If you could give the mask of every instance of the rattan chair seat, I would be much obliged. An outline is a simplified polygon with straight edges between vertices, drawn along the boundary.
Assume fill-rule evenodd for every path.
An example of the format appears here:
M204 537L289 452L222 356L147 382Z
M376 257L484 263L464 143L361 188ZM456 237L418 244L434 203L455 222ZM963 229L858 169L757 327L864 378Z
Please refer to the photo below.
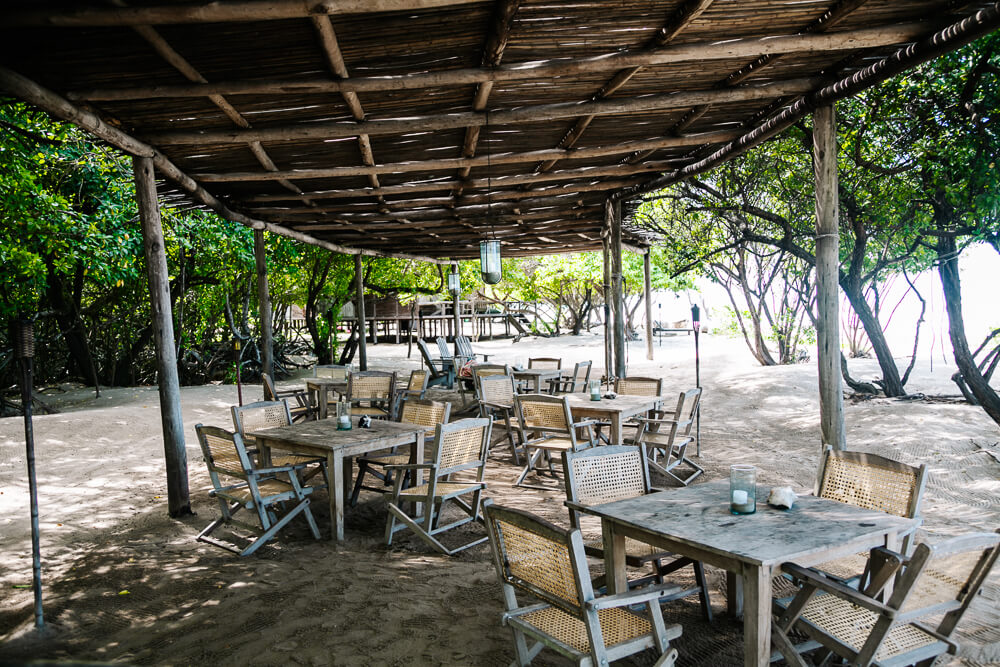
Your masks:
M849 580L859 577L864 571L868 562L869 554L867 552L851 555L839 558L813 566L816 569L840 579Z
M278 495L291 491L293 488L291 484L277 479L270 479L257 482L257 486L261 497L266 497ZM245 485L227 489L223 492L218 492L216 495L231 499L232 501L247 505L254 499L249 487Z
M549 450L552 451L573 451L573 442L567 438L554 437L529 443L532 448Z
M860 651L870 634L875 623L879 618L879 614L832 595L819 594L812 597L803 610L801 618L841 642L851 647L856 651ZM876 660L883 660L938 642L936 638L910 624L901 624L890 630L875 655Z
M351 406L351 414L354 416L360 416L367 415L372 417L387 418L389 414L388 411L376 407L362 406Z
M435 497L440 497L452 495L458 493L470 492L478 488L485 488L485 484L479 483L437 482L435 489ZM415 496L426 496L428 489L428 484L422 484L401 490L399 495L408 497Z
M523 614L520 619L541 631L576 649L582 653L590 653L590 644L585 623L580 619L554 606ZM598 613L605 646L610 647L651 633L650 623L644 618L622 608L600 609Z
M377 456L363 457L366 462L385 466L392 465L404 465L409 463L410 458L409 454L402 453L404 454L392 454Z

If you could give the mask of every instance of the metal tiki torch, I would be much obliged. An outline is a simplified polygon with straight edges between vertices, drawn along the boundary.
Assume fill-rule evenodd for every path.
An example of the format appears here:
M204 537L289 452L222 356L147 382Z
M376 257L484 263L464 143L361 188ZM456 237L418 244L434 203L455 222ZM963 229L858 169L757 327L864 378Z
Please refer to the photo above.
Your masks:
M696 388L701 388L700 379L700 362L699 345L700 323L700 310L698 304L693 304L691 308L692 323L692 327L694 335L695 353ZM700 417L701 403L699 400L696 416L696 455L700 458Z
M33 372L34 341L32 319L22 316L17 319L14 330L16 356L20 359L22 374L22 405L23 409L28 477L32 544L32 558L33 575L32 586L34 597L35 627L41 631L44 626L41 579L41 564L39 530L39 520L32 417Z

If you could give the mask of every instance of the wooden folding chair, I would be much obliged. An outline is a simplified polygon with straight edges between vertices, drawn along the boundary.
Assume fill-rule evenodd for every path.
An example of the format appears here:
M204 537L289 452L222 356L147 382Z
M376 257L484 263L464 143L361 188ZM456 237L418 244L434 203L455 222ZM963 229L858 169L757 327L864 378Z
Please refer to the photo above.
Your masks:
M409 398L424 399L430 375L428 371L424 369L411 371L409 379L406 385L402 387L397 386L394 390L394 398L391 419L398 419L400 406L403 401Z
M804 634L853 666L864 667L871 665L894 666L915 665L930 667L941 654L957 654L958 646L950 637L994 565L1000 548L1000 534L980 533L950 539L934 546L924 543L918 545L909 559L884 549L873 549L871 581L874 585L862 591L851 588L814 570L791 564L782 565L783 572L802 582L802 588L790 603L776 603L777 616L772 628L775 647L791 666L802 667L806 665L789 636L792 629ZM880 601L881 584L896 578L889 601Z
M267 373L262 373L263 397L264 402L274 402L287 399L294 399L295 405L288 404L292 422L305 421L311 419L314 414L314 410L309 401L308 392L304 389L276 390L273 380Z
M681 625L665 625L659 603L677 594L678 586L662 584L608 596L595 596L589 575L584 545L579 529L565 530L526 512L497 506L487 499L484 509L495 569L503 590L505 609L501 622L512 629L516 654L515 665L528 665L545 648L549 648L583 666L606 666L611 662L653 647L659 655L656 666L673 667L678 651L668 643L682 634ZM518 592L530 596L530 601L518 601ZM632 610L642 604L645 613Z
M483 377L495 375L510 375L510 367L504 364L477 364L471 367L471 378L467 379L463 378L460 387L464 404L467 383L471 385L473 392L473 399L478 403L481 399L481 393L480 382ZM483 416L480 410L480 416Z
M393 479L391 471L385 470L389 466L407 464L410 460L409 453L399 453L395 449L387 452L380 452L356 458L359 468L350 501L352 507L357 505L360 492L363 489L384 493L390 492ZM415 398L409 398L403 402L399 422L415 424L431 429L437 425L447 423L450 417L451 403L426 400ZM383 482L383 487L364 486L365 477L370 474Z
M288 465L257 467L253 464L240 435L218 428L197 424L196 431L213 486L210 495L218 500L222 516L212 522L198 535L197 539L244 556L252 554L274 536L294 518L300 514L304 516L315 539L320 539L319 531L309 507L310 501L308 497L315 488L300 484L297 473L304 465ZM248 546L241 548L231 543L212 537L212 533L223 524L237 525L258 535ZM233 517L241 509L253 510L257 517L257 524L245 523ZM286 508L280 520L273 509L277 506Z
M352 415L358 416L365 415L379 419L388 419L391 413L395 387L395 374L388 372L376 371L351 372L348 382L346 399L350 402Z
M245 442L253 446L247 450L251 455L256 456L258 452L255 439L251 434L255 431L281 426L286 426L292 424L292 417L286 400L272 402L264 401L231 407L231 414L235 430ZM326 458L306 456L271 449L269 465L274 466L306 466L301 472L301 481L304 483L322 471L326 481Z
M650 468L679 483L685 487L704 472L703 468L686 457L687 447L695 441L692 431L702 392L702 388L694 388L679 394L675 410L671 412L660 412L656 418L637 417L634 421L639 425L635 437L636 444L641 446Z
M828 446L823 452L814 492L816 496L908 518L919 518L921 501L926 482L927 465L913 466L877 455L853 451L835 450ZM814 567L846 583L857 585L866 569L868 553L862 553L826 562ZM913 532L904 536L900 551L907 556L912 547ZM861 581L861 587L867 582Z
M568 397L558 397L541 394L528 394L515 396L521 441L528 461L514 485L527 488L548 489L549 487L522 483L532 469L541 474L540 461L545 460L550 475L554 478L558 476L553 467L553 460L565 451L575 451L592 446L596 443L592 428L594 420L573 421Z
M575 364L573 375L568 378L564 378L549 380L550 392L556 394L585 392L587 389L592 368L592 361L583 361Z
M512 426L512 417L515 410L516 383L512 374L491 374L479 378L479 402L480 416L491 419L495 426L502 419L506 435L510 445L515 465L521 465L515 433L519 438L520 432Z
M458 356L473 360L478 360L481 358L483 362L488 362L490 355L475 352L472 347L469 338L465 336L455 336L455 343Z
M474 418L436 426L432 457L428 463L408 464L388 466L387 470L396 473L392 498L388 505L389 514L385 534L386 544L391 545L394 534L408 528L434 548L449 556L487 540L485 536L449 548L437 538L440 534L471 522L483 522L480 513L482 494L486 487L483 480L488 456L491 420ZM443 511L449 501L463 511L467 516L442 524L441 519ZM427 481L404 488L404 484L409 474L424 470L428 477ZM411 508L418 504L423 504L423 512L413 517L404 510L404 503L409 503ZM466 479L471 473L473 480ZM460 479L451 479L456 474Z

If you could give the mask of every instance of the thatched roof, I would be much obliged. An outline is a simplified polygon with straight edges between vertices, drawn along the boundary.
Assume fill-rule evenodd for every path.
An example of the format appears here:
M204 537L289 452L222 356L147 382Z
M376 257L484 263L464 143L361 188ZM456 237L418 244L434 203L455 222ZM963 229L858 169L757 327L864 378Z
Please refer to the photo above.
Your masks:
M733 141L806 100L820 90L983 8L995 14L981 20L996 22L996 4L919 0L496 0L376 0L180 2L71 3L36 0L17 8L6 2L0 12L0 84L25 96L9 79L16 72L106 123L105 138L119 130L157 151L157 165L178 200L210 205L241 221L262 221L344 247L454 259L476 256L480 239L495 233L510 256L599 248L608 196L681 176L685 167L727 158Z

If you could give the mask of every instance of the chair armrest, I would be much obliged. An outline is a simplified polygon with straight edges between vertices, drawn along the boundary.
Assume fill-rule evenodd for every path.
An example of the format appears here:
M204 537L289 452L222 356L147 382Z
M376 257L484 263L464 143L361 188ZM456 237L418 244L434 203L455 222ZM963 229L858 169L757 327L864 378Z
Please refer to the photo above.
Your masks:
M385 470L430 470L436 468L436 464L393 464L385 466Z
M503 410L509 410L513 409L513 405L504 405L483 401L479 401L480 405L487 408L491 408Z
M632 605L646 602L677 594L684 590L682 586L675 584L660 584L611 595L607 595L585 602L588 609L598 610Z
M896 610L884 604L865 595L854 589L835 581L827 578L810 569L802 567L793 563L786 563L781 566L782 571L806 582L816 588L878 613L884 614L890 618L895 618Z
M575 428L591 426L601 423L595 419L584 419L584 420L570 424L568 428Z
M280 473L288 473L290 474L296 470L304 468L308 466L307 462L302 462L304 463L280 466L275 466L264 468L254 468L253 473L256 476L263 476L274 475Z

